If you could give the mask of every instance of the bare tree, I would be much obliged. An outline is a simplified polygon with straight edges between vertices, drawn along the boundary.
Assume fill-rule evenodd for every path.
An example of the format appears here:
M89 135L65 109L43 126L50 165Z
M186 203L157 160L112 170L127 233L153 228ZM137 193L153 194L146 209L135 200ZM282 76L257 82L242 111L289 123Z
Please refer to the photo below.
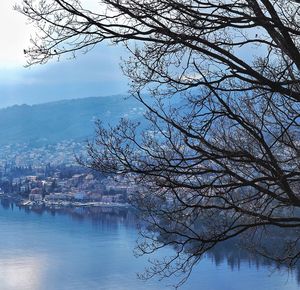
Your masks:
M28 64L43 63L54 57L73 55L80 50L87 51L106 39L123 45L130 51L130 57L123 64L124 73L132 80L131 93L146 109L147 130L140 130L139 125L124 119L116 128L106 129L98 124L95 141L88 146L89 166L98 170L123 174L132 174L143 190L133 200L143 212L149 226L142 232L143 239L139 245L140 253L150 253L170 244L176 251L176 255L167 260L157 262L145 274L146 278L158 274L166 277L181 271L185 273L182 283L204 253L219 243L237 236L248 236L244 240L250 248L278 261L293 265L299 259L300 199L299 187L300 175L300 110L300 5L298 1L280 0L150 0L102 0L95 11L86 10L78 0L25 0L17 9L28 17L39 29L36 38L32 39L32 46L24 51L28 56ZM284 237L275 249L270 250L263 237L275 231Z

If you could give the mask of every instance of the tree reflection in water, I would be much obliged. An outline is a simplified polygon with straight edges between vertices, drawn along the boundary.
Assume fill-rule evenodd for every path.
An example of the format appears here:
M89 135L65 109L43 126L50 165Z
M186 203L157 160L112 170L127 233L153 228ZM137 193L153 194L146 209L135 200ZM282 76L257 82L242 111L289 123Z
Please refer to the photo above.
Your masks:
M9 210L20 210L30 214L42 215L46 213L54 216L59 215L69 216L73 220L78 222L89 221L95 226L105 229L114 229L121 225L127 228L135 230L140 222L137 211L133 209L114 207L69 207L53 209L42 207L21 207L16 205L8 199L1 199L0 201L2 208ZM300 264L297 264L294 268L289 268L282 265L279 265L267 258L265 258L242 246L243 244L245 247L245 241L241 241L239 238L221 243L206 253L203 258L211 260L216 266L226 263L232 271L239 270L242 264L247 264L250 268L254 267L258 269L261 267L268 267L272 274L272 270L287 271L294 271L300 286ZM270 234L268 240L264 240L263 243L268 245L272 252L278 251L278 245L280 245L280 239L285 237L280 232ZM162 240L165 237L161 236Z

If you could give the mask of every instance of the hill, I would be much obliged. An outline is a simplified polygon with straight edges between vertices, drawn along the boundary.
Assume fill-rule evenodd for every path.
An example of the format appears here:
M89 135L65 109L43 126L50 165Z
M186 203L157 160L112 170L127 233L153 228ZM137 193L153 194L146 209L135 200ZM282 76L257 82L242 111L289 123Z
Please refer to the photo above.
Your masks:
M54 143L63 140L69 139L82 140L93 136L95 125L95 120L100 119L105 123L116 124L119 119L123 117L127 117L131 119L137 119L141 117L143 110L140 104L134 98L128 98L118 95L119 96L99 97L92 97L80 99L67 100L48 103L35 105L17 105L0 110L0 144L25 143Z

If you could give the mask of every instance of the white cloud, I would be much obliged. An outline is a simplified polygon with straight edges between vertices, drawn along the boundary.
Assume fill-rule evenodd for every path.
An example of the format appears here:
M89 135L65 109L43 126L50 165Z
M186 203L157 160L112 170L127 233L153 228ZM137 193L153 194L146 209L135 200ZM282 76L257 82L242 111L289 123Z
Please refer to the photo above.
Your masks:
M120 56L126 56L126 52L123 47L113 46L107 46L106 42L100 44L87 54L83 55L79 52L76 60L68 60L62 59L59 61L53 60L44 65L36 65L25 69L26 59L22 49L29 47L30 41L30 34L34 35L34 26L31 24L26 25L27 20L25 16L13 10L13 5L23 2L20 0L0 0L0 9L1 13L0 22L0 107L4 107L12 104L49 102L60 99L66 99L91 96L110 95L128 92L127 79L123 76L119 66ZM93 10L100 7L98 1L92 0L84 0L82 2L85 8Z
M13 10L14 0L10 0L8 1L1 1L0 4L1 17L0 18L0 35L1 39L0 52L0 68L4 68L20 66L24 65L26 63L25 58L23 53L23 49L29 46L30 33L32 33L32 27L26 24L26 18L15 10Z

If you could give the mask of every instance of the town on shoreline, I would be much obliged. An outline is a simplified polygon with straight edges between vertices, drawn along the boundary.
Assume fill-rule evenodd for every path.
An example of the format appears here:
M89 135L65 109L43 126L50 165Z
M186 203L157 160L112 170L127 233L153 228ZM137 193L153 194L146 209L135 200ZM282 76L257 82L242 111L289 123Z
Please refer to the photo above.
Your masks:
M27 144L8 145L0 149L0 196L12 200L21 206L43 206L49 208L72 207L82 207L86 206L91 207L100 206L123 207L129 207L130 196L136 193L138 189L133 176L129 175L125 176L101 174L78 165L76 160L76 156L84 152L84 144L73 141L63 141L57 144L41 146L35 148Z

